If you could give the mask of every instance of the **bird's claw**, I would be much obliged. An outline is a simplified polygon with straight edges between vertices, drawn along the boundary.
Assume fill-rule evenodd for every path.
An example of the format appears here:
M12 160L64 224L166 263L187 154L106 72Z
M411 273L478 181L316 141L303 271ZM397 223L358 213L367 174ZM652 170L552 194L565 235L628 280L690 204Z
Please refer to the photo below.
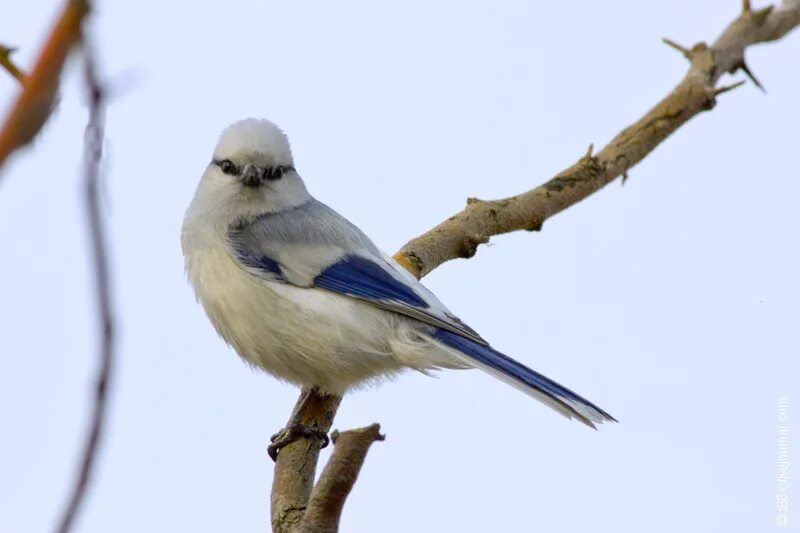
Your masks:
M271 442L267 449L269 455L272 460L276 462L279 451L287 445L300 439L316 439L320 441L320 449L325 448L329 443L329 438L326 432L322 431L317 425L305 425L297 423L287 426L277 433L271 436L270 440Z

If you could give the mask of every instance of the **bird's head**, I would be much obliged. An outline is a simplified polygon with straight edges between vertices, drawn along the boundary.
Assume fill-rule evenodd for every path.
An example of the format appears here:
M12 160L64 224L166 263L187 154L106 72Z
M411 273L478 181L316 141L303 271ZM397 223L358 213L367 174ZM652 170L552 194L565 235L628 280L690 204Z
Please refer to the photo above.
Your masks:
M296 172L288 138L280 128L268 120L249 118L233 123L223 131L199 187L194 201L230 211L230 215L250 216L271 212L278 212L304 203L311 198L301 178Z

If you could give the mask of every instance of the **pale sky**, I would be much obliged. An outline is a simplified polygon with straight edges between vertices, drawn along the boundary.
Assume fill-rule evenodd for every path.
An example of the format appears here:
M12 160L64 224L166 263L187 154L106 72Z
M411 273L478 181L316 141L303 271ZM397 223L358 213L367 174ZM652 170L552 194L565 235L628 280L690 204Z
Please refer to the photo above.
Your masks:
M600 147L668 92L686 71L686 60L659 41L664 35L685 45L715 38L740 7L737 0L646 2L274 2L102 2L92 23L104 74L115 90L108 115L105 186L120 337L111 416L90 498L80 518L78 531L128 533L147 531L268 531L272 464L266 453L269 436L284 424L298 391L250 369L216 336L185 280L179 241L181 220L222 127L245 116L268 117L283 127L291 139L297 166L313 194L355 222L389 253L463 207L467 197L498 198L532 188L578 160L591 142ZM493 345L587 397L621 421L594 433L482 373L449 371L433 379L414 373L346 398L334 426L340 430L380 421L388 439L374 446L344 511L342 532L474 531L638 533L748 533L776 528L778 399L800 402L800 294L798 128L800 121L800 31L785 40L748 51L749 64L767 88L766 96L750 84L721 97L716 110L695 118L632 171L624 188L618 182L544 224L543 232L498 236L473 259L449 262L424 280L427 286ZM0 190L0 325L0 532L50 531L65 498L84 431L96 358L96 329L79 180L83 129L87 118L78 63L72 62L64 79L62 104L34 145L6 165ZM20 46L19 63L29 66L60 1L29 0L0 21L0 42ZM0 76L0 102L10 102L18 89L8 76Z

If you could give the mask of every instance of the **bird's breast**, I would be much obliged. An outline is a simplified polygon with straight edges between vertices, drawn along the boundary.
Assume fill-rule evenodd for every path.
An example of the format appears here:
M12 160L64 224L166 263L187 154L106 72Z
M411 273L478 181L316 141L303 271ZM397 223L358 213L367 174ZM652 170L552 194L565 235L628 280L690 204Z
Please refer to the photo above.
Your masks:
M186 254L186 269L197 296L218 333L245 360L280 378L303 386L320 386L331 392L342 392L353 384L380 373L384 368L396 366L396 362L390 359L388 341L396 325L391 315L360 302L322 290L298 287L288 284L264 279L244 270L238 263L232 251L220 246L207 246Z

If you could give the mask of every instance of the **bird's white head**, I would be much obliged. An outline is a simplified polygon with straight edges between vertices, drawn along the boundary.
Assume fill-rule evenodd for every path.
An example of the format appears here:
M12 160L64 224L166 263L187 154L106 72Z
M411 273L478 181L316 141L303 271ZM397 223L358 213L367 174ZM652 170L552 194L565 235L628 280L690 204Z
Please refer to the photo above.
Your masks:
M280 128L268 120L249 118L232 124L223 131L215 149L212 159L204 173L187 216L212 216L218 219L222 217L228 220L239 220L271 212L278 212L303 204L311 198L302 180L296 171L288 139Z
M288 139L286 135L277 125L265 119L248 118L234 123L223 130L214 152L214 159L219 161L228 160L243 163L254 163L275 168L280 166L292 167L294 163Z

